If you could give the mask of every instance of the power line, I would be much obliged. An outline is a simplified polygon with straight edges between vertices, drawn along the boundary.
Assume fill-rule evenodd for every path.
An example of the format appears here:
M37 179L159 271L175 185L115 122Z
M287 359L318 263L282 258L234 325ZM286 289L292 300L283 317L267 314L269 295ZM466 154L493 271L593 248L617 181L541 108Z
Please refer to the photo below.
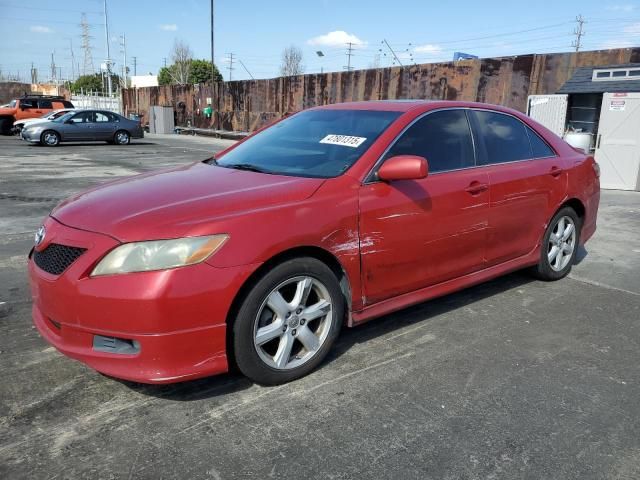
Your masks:
M394 51L389 44L386 39L383 39L383 43L386 44L386 45L398 63L402 68L404 66Z
M238 59L239 64L240 63L244 70L245 70L252 80L254 80L254 78L252 74L249 71L242 61L243 60Z
M578 52L582 45L581 41L585 33L583 29L585 23L586 23L582 15L578 15L576 18L577 25L574 33L576 37L574 41L572 42L572 46L575 47L575 51Z

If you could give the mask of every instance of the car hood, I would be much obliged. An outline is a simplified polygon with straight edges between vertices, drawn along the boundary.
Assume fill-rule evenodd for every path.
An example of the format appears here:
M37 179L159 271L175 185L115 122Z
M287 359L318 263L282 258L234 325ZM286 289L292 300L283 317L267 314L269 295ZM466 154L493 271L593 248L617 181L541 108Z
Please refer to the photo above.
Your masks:
M47 119L37 118L31 118L29 119L18 120L13 124L22 124L26 126L29 125L29 126L34 124L41 123L49 122L51 121Z
M52 217L67 226L108 235L124 242L222 233L215 230L225 218L249 214L255 210L275 207L301 201L311 196L323 184L323 179L282 176L230 169L201 163L140 175L116 181L78 194L62 202L51 213Z
M16 113L16 109L14 108L0 108L0 115L5 115L12 116Z

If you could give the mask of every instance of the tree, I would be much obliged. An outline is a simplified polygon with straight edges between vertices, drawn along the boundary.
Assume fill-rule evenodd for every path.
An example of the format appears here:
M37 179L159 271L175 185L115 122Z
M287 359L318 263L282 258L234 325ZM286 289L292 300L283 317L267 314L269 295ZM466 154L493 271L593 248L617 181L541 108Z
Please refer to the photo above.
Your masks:
M102 74L96 72L95 74L83 75L79 77L69 85L70 90L75 93L82 91L87 92L91 91L98 92L103 92L103 83ZM112 85L119 86L119 76L115 74L112 74Z
M191 63L191 76L190 74L192 84L209 82L211 80L212 72L212 66L211 61L194 59ZM215 66L214 64L213 72L214 76L213 81L222 81L223 77Z
M173 80L173 83L184 85L189 83L190 79L191 66L193 54L189 46L184 42L180 40L176 40L174 43L173 50L171 54L173 65L169 72Z
M303 55L301 49L293 45L284 49L282 56L282 61L280 71L282 76L290 76L299 75L304 72L304 67L302 64Z
M210 81L212 73L211 62L206 60L199 60L195 59L191 61L189 80L188 83L192 84L203 83ZM176 84L175 77L177 76L175 72L177 68L173 65L161 68L158 74L158 81L160 85L165 85ZM223 79L216 66L214 69L214 81L222 81Z

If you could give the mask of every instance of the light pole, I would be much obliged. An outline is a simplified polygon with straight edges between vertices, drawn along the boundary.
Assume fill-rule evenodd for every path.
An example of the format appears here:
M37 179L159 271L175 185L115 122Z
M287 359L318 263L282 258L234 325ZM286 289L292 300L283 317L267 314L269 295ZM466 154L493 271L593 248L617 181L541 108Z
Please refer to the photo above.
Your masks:
M317 56L322 59L325 55L324 54L322 51L318 50L319 51L316 51ZM323 74L323 67L321 63L321 69L320 73Z

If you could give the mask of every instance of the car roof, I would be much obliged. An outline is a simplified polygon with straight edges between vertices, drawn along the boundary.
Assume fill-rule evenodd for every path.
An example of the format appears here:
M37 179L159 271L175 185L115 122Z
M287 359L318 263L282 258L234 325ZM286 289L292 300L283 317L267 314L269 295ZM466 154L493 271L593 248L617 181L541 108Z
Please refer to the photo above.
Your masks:
M415 110L420 110L424 111L442 108L480 108L521 115L522 114L512 109L497 105L475 102L436 100L406 99L400 99L396 100L382 100L339 103L316 107L312 109L347 110L367 110L384 111L407 112Z

